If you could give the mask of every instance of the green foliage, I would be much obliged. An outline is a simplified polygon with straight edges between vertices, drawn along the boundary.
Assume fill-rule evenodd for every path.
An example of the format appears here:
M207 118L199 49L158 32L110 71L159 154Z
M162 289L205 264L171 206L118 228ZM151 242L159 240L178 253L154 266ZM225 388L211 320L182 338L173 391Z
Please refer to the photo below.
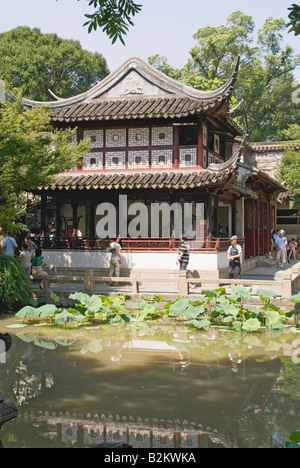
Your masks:
M171 77L176 78L197 89L209 90L218 88L226 82L231 74L238 56L240 56L240 68L232 99L231 106L235 107L237 103L243 102L235 111L233 116L237 123L245 129L252 141L280 140L284 137L283 132L287 127L300 119L299 106L292 101L294 79L293 72L300 62L300 54L296 55L290 46L282 47L283 33L286 27L284 19L267 18L263 26L254 38L254 23L252 17L244 14L240 11L236 11L229 16L225 25L214 27L210 26L199 29L194 35L197 44L190 49L190 58L185 66L180 70L175 71L173 67L167 63L166 57L156 55L149 58L149 62Z
M244 300L251 301L251 290L242 286L231 286L231 293L227 294L223 287L212 290L202 290L201 298L193 299L180 297L175 300L166 303L163 308L159 307L163 297L157 296L150 298L142 297L139 303L139 310L136 314L127 310L126 303L131 297L119 295L115 297L91 295L79 292L73 293L69 297L75 301L75 307L66 309L53 305L45 305L38 308L27 306L22 308L15 316L30 321L38 319L52 324L65 325L69 322L73 322L73 326L89 325L93 323L123 323L131 321L138 323L160 318L165 315L174 320L186 322L199 329L214 327L218 327L241 331L253 332L266 328L270 330L278 330L287 325L291 314L286 314L283 309L273 304L271 300L276 296L273 292L266 290L259 290L258 294L262 302L262 306L256 305L250 309L244 306ZM288 297L287 299L296 305L300 301L300 295ZM54 299L58 299L56 295L53 295Z
M300 125L296 123L291 123L293 124L289 124L287 128L283 130L282 134L285 141L289 141L292 143L300 143Z
M112 44L114 44L118 38L125 46L123 36L126 35L130 25L133 26L132 18L141 11L142 6L136 3L132 0L89 0L89 5L99 9L92 14L88 14L84 15L89 19L83 26L88 26L88 32L96 31L100 27L107 35L112 40Z
M162 72L166 75L173 79L179 79L181 75L181 71L178 69L173 68L172 66L168 64L166 56L161 56L158 54L156 54L149 57L148 58L148 63Z
M21 89L22 96L31 99L41 101L52 101L53 97L49 93L49 89L60 97L67 98L84 92L104 78L109 72L106 61L101 54L87 51L83 49L78 41L62 39L55 34L44 34L37 28L32 29L22 26L0 34L0 77L6 81L10 87Z
M61 308L53 304L47 304L37 308L29 306L24 307L16 313L16 318L21 318L25 321L42 320L46 323L65 326L70 322L74 327L84 323L87 325L93 322L113 323L118 322L128 322L132 315L126 311L125 302L130 297L126 296L121 296L113 297L92 295L92 296L80 292L76 292L68 296L75 301L75 308ZM52 297L58 298L54 294Z
M18 220L25 211L27 198L23 192L31 191L50 182L54 175L71 167L87 152L87 139L78 144L69 142L75 130L65 131L53 131L48 107L34 107L24 113L22 101L18 99L15 103L7 102L0 105L0 199L2 207L0 213L0 225L4 232L15 232L24 226L18 224Z
M159 308L159 304L162 300L162 296L155 296L152 298L148 298L142 297L140 302L139 303L140 312L138 314L136 318L137 322L141 321L141 322L147 319L158 318L161 314L161 312Z
M246 298L248 302L252 300L251 290L240 285L231 287L232 294L226 294L225 288L220 288L213 290L202 290L202 298L196 300L184 298L179 298L166 304L164 308L170 316L187 320L192 319L192 324L197 328L208 328L214 326L226 326L236 331L243 331L252 332L257 331L264 327L271 329L281 329L287 322L287 317L279 307L272 304L271 299L277 296L273 292L266 290L260 290L257 292L262 302L262 306L256 306L251 310L245 307L243 302Z
M290 203L292 207L296 208L300 206L300 187L299 178L295 176L300 167L300 152L295 149L289 149L284 152L279 165L279 170L278 177L288 188L290 192L291 198ZM300 144L300 125L296 123L288 125L288 128L283 131L283 135L285 139L289 141L291 144L298 145Z
M279 172L278 176L281 181L287 186L291 193L291 205L296 208L300 206L300 187L299 178L294 175L298 174L300 169L300 152L294 149L290 149L285 151L281 159L279 168Z
M300 33L300 5L295 4L291 4L293 5L287 9L291 11L290 12L288 16L290 20L286 27L290 27L289 32L294 32L295 36L299 35Z
M24 269L16 258L0 254L0 313L6 311L15 310L21 306L24 306L32 302L31 283L29 278Z
M285 445L286 448L300 448L300 431L298 430L296 430L292 432L289 438L289 440Z

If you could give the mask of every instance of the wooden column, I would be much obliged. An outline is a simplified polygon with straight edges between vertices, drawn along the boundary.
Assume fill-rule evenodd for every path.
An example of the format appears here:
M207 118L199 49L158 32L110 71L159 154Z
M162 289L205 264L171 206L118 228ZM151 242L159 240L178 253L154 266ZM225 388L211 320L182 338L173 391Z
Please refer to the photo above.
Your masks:
M46 208L47 198L46 194L43 193L41 196L41 234L46 235Z
M87 199L85 202L85 236L86 238L90 238L91 237L90 230L91 223L90 222L91 211L90 208L91 206L90 199Z
M71 203L72 208L73 212L73 227L75 238L76 236L76 231L78 227L78 213L77 215L78 207L78 200L73 200Z
M219 208L218 204L219 200L219 196L217 195L215 195L214 202L214 233L213 233L215 237L219 237L219 221L218 208Z
M62 202L57 196L55 201L56 205L56 236L59 237L61 232L61 208Z
M90 200L90 227L89 229L90 237L93 238L95 237L95 201L93 197Z
M174 169L178 169L179 167L179 127L178 125L174 125L173 127L174 135L174 156L173 165Z
M198 139L197 158L197 167L199 168L203 168L203 126L202 122L199 122L198 129Z
M234 197L232 205L232 217L231 222L232 234L235 235L236 235L237 231L236 226L236 197Z
M209 192L206 196L206 211L207 229L207 236L210 232L211 234L213 229L212 222L212 206L211 195Z
M83 128L79 127L77 130L77 143L79 143L84 137L84 132ZM77 165L77 169L82 169L83 165L83 158L82 156Z

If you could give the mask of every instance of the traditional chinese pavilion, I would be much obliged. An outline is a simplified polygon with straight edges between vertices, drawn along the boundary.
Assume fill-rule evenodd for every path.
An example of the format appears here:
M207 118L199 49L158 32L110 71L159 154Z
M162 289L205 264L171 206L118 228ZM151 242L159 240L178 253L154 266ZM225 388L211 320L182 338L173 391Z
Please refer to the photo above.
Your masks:
M105 242L98 237L96 228L100 218L96 207L105 202L114 204L118 213L119 195L127 195L128 206L138 200L148 206L155 202L204 204L204 238L201 242L191 241L191 247L202 254L212 251L217 252L222 243L219 239L227 239L224 245L228 246L228 237L234 234L245 240L244 251L246 258L262 254L269 250L270 229L274 226L276 198L282 187L277 181L249 163L248 152L244 132L234 121L228 106L238 73L239 61L227 82L218 89L211 91L202 91L194 89L168 77L139 58L132 57L98 84L84 93L65 100L56 96L55 101L44 103L24 100L25 107L49 105L53 126L57 128L77 128L77 142L86 137L90 137L90 149L78 166L67 172L59 174L52 183L36 192L41 196L41 231L46 237L55 229L56 238L55 243L43 245L54 249L97 250L104 248ZM150 234L134 239L122 234L124 251L136 252L149 251L171 252L176 242L172 228L169 235L153 239ZM228 261L222 260L207 268L224 268ZM166 268L169 264L163 259Z

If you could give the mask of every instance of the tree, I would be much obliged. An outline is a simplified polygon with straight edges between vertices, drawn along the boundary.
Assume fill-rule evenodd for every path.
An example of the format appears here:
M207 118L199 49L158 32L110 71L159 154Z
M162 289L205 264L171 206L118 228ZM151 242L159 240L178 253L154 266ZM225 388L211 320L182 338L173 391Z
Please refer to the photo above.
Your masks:
M130 25L134 25L132 19L137 13L141 11L142 6L136 3L132 0L89 0L89 6L94 6L94 8L98 8L94 13L85 15L88 20L84 25L88 27L88 31L97 30L98 26L106 33L114 44L118 38L125 46L123 35L126 35Z
M295 36L299 35L300 33L300 6L296 4L292 4L292 6L288 9L290 12L288 16L289 18L289 22L286 27L290 27L289 32L294 32Z
M43 34L38 28L32 29L25 27L19 27L10 31L0 34L0 78L5 79L12 87L21 88L23 97L35 100L46 101L53 100L48 90L49 88L57 95L65 98L82 93L104 78L109 72L106 61L100 53L92 53L83 49L78 41L61 39L55 34Z
M130 25L133 25L132 18L142 10L142 5L136 3L131 0L89 0L89 6L94 6L94 8L98 8L98 10L92 14L88 14L84 15L90 20L83 25L88 26L88 32L95 31L99 28L97 27L102 27L103 31L111 38L113 44L118 39L124 44L123 35L126 35ZM290 32L294 31L295 35L300 34L300 6L295 3L287 10L290 11L289 16L289 23L285 26L290 27L289 33Z
M0 253L0 313L15 310L32 302L32 286L28 275L18 259L7 256Z
M242 105L235 111L234 118L245 130L249 134L252 141L273 140L279 139L284 129L291 123L300 118L299 106L292 102L293 86L294 81L293 72L295 68L300 62L300 54L295 55L293 49L288 45L284 50L281 45L282 37L282 32L285 27L284 19L267 18L263 28L258 31L256 43L254 46L254 23L252 17L237 11L229 16L225 25L214 27L207 27L199 29L194 36L197 42L190 52L191 58L178 74L180 80L195 88L209 90L221 86L229 77L233 69L238 56L242 57L237 81L233 95L232 106L242 101ZM153 56L149 59L163 71L167 70L168 74L173 73L173 68L158 56Z
M24 112L22 99L17 99L16 103L8 102L0 104L0 203L1 207L0 214L0 225L2 232L16 232L24 227L18 222L26 207L26 192L30 192L38 187L48 184L57 173L69 169L77 163L79 159L88 151L87 140L78 143L69 143L74 131L53 131L48 107L36 107Z
M281 159L279 169L279 178L288 188L291 194L291 205L295 208L300 208L300 180L298 176L300 169L300 153L299 148L297 151L297 145L300 149L300 124L293 124L289 125L287 129L283 132L285 137L287 141L294 145L294 149L292 148L285 151Z
M157 54L156 54L154 55L153 55L148 58L148 62L153 66L161 71L168 76L174 79L179 79L181 75L181 70L173 68L172 66L168 64L166 56L161 56Z

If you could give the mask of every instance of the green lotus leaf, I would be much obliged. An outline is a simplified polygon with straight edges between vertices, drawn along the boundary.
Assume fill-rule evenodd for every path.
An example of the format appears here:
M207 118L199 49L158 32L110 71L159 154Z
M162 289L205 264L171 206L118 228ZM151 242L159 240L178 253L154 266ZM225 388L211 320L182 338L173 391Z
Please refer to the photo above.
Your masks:
M195 327L200 329L202 328L206 328L210 327L211 323L208 319L205 318L200 320L195 320L192 322Z
M30 306L25 306L27 307L22 308L19 312L14 315L19 318L36 317L40 316L39 315L38 309L35 308Z
M278 323L280 319L280 314L278 312L274 311L268 311L264 313L267 319L268 323L268 325L274 325Z
M184 312L188 307L190 303L189 299L182 298L172 304L171 305L169 310L170 314L171 315L176 316Z
M259 320L256 318L250 318L243 323L242 328L244 330L251 332L256 331L260 328L261 324Z

